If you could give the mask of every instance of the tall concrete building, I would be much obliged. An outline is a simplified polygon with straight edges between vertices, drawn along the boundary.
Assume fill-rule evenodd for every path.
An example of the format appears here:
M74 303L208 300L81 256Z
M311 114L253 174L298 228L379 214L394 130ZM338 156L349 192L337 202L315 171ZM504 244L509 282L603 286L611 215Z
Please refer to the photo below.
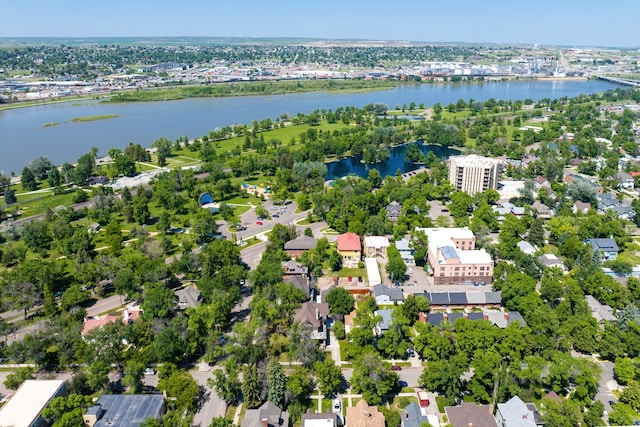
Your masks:
M498 160L476 155L468 155L466 156L453 156L449 158L449 181L454 187L456 191L464 191L471 195L490 189L497 189L498 180L500 168L500 163Z

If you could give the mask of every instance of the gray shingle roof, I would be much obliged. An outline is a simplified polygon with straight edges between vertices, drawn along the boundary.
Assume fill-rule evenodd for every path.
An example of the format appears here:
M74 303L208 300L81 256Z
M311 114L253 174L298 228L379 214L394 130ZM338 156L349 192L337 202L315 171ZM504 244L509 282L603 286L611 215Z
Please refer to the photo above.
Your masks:
M97 422L94 427L138 427L145 420L149 418L158 418L164 413L165 403L163 396L151 394L147 395L130 395L126 394L114 395L103 394L97 401L95 406L100 405L104 415ZM97 413L97 409L93 409L93 413Z
M378 284L373 287L373 292L375 297L387 295L391 301L403 301L404 299L402 290L399 288L388 287L388 286L382 284Z

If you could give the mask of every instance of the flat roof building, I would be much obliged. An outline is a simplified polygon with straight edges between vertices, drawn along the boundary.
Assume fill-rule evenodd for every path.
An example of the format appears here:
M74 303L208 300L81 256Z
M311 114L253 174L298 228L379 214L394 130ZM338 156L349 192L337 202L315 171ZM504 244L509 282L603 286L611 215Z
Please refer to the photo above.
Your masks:
M83 416L85 426L90 427L137 427L149 418L160 420L166 409L166 403L163 395L157 394L149 394L135 395L125 394L115 395L103 394L96 402Z
M493 273L493 260L485 249L475 250L476 238L472 231L466 228L416 228L417 231L423 231L428 238L427 262L434 279L434 284L457 284L461 283L488 284L492 283Z
M476 155L469 155L465 156L451 156L449 159L449 181L454 187L456 191L464 191L472 195L490 189L497 190L500 167L500 163L498 160Z
M45 424L41 417L42 412L54 398L64 394L66 389L64 380L26 380L19 388L6 404L0 410L0 427L38 427Z

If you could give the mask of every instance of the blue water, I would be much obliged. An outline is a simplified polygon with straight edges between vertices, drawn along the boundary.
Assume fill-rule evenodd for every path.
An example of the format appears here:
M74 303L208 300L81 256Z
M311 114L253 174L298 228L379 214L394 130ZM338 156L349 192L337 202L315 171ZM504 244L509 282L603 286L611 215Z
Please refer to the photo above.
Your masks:
M366 179L371 169L377 169L380 174L383 178L390 175L395 175L398 170L402 173L413 171L423 166L423 165L406 162L404 157L408 144L390 148L390 158L385 162L370 164L363 164L360 156L349 157L341 160L332 162L327 165L328 167L327 179L332 180L349 175L356 175ZM425 155L430 151L440 158L446 158L450 156L460 154L460 150L429 144L422 144L420 141L420 148Z
M361 93L312 93L224 98L190 99L176 101L118 104L108 104L97 101L74 102L0 111L0 171L19 173L24 165L39 155L47 156L54 164L74 162L92 147L98 148L98 155L105 155L108 148L122 148L132 141L149 147L156 138L166 137L174 141L178 136L199 137L219 127L237 124L251 124L252 120L274 119L286 112L294 117L298 113L310 113L315 110L330 109L347 106L360 107L380 101L392 108L413 102L430 106L440 102L443 106L458 99L484 101L490 98L509 100L515 100L570 97L600 92L618 87L611 83L600 81L515 81L471 84L424 84L403 86L390 90ZM89 122L68 122L72 118L116 113L118 118ZM59 122L59 126L43 127L48 122Z

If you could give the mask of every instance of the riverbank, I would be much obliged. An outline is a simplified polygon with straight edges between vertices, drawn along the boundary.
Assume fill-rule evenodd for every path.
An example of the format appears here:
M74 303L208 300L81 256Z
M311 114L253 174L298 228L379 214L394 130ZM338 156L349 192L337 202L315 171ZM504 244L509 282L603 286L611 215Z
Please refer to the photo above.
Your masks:
M473 85L485 83L493 83L523 81L587 81L587 77L578 76L564 77L557 76L541 77L514 77L495 79L452 81L438 81L425 79L420 82L412 82L392 80L301 80L244 82L232 83L217 83L213 85L191 85L125 90L101 95L92 94L24 101L4 104L0 104L0 111L22 108L79 101L95 100L99 102L112 103L166 101L196 98L277 95L299 93L324 92L340 94L371 92L386 90L401 86L426 84L433 85ZM242 90L230 89L235 86L242 86ZM251 90L250 85L254 85L255 90Z

